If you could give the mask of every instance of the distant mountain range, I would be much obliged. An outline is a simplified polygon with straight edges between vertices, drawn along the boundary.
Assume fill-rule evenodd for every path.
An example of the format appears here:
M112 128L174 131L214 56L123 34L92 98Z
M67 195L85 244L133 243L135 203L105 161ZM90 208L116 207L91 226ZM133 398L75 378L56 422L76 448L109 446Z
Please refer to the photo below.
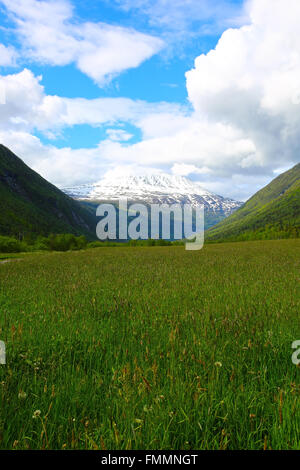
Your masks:
M253 196L240 208L232 215L211 229L206 234L206 239L218 241L235 240L239 240L263 238L300 237L300 163L296 166L276 178L268 185L259 191Z
M96 183L62 189L68 195L78 200L97 203L105 201L115 202L122 197L127 197L130 202L141 202L145 204L172 204L176 203L185 204L190 204L193 206L204 205L205 211L205 222L206 228L210 227L231 214L243 204L234 200L217 195L208 191L197 183L195 183L184 177L171 175L163 173L149 175L139 176L118 177L113 179L105 178Z
M40 234L47 235L51 233L72 233L76 235L85 235L93 240L95 236L96 218L94 212L83 206L78 202L69 197L32 170L19 158L4 146L0 144L0 202L1 206L0 215L0 235L13 235L17 237L22 237L31 234L36 235Z
M300 164L279 176L252 197L244 204L212 193L186 178L161 173L145 176L132 176L112 179L104 178L98 183L59 190L31 169L19 158L4 146L0 144L0 235L13 235L20 238L26 235L47 235L51 233L72 233L78 235L84 234L91 239L95 239L95 229L98 220L95 215L95 208L101 201L116 203L120 197L127 197L130 202L181 204L204 205L205 209L206 240L211 241L243 240L265 238L300 237Z

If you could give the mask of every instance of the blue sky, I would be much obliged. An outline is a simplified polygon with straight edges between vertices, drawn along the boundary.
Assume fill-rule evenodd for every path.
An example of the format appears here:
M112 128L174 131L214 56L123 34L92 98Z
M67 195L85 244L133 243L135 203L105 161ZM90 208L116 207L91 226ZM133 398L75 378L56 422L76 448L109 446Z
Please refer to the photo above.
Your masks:
M279 171L297 162L298 141L294 134L290 138L288 151L282 151L287 139L278 141L278 130L295 133L294 107L287 114L278 101L282 98L275 84L272 89L275 98L271 103L266 85L270 73L282 75L275 53L287 57L286 50L279 50L275 40L272 45L272 31L292 41L287 53L292 53L288 83L297 81L299 43L291 26L292 15L300 17L297 2L290 0L290 17L283 16L284 0L248 0L99 0L0 0L0 88L5 91L5 102L0 105L0 140L14 150L31 166L56 185L66 186L99 180L106 174L155 172L163 171L184 175L199 181L210 190L239 199L245 199L267 182ZM258 61L260 40L268 44L266 66L263 60ZM293 89L292 102L295 107L298 89ZM282 20L282 31L278 30L276 18ZM274 18L267 20L271 7Z

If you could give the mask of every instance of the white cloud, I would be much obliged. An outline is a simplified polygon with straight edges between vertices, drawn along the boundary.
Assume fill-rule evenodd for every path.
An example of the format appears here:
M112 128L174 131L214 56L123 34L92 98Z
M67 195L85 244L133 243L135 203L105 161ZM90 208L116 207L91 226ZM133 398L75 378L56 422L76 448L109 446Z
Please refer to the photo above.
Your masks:
M0 66L14 66L16 62L17 56L18 55L16 51L13 47L9 46L10 47L5 46L2 44L0 44Z
M116 124L120 122L129 122L145 129L145 133L154 134L161 123L155 121L154 116L161 117L168 116L170 120L170 127L176 120L176 114L178 120L182 119L179 114L183 108L177 104L161 103L152 104L142 101L125 98L101 98L95 99L75 98L71 99L52 95L46 95L42 83L42 76L35 76L29 69L25 69L21 72L0 77L0 87L5 91L6 103L1 105L0 120L0 125L2 129L20 130L24 131L61 132L64 128L76 125L87 124L93 126L100 126L106 124ZM123 139L127 134L123 134Z
M225 123L238 130L248 139L252 141L255 152L245 157L240 157L239 166L244 168L263 167L273 167L288 162L295 163L299 160L300 142L300 63L300 39L299 32L300 4L298 0L251 0L249 6L251 24L235 30L229 29L222 36L215 50L196 58L194 69L187 73L187 88L190 100L196 111L214 122Z
M171 170L174 175L183 176L188 176L192 174L196 174L201 175L210 174L212 170L207 167L204 167L200 168L194 165L187 164L183 163L176 163L172 166Z
M161 39L147 34L143 34L133 29L110 25L101 22L97 23L87 22L78 23L75 19L72 4L67 0L0 0L15 23L16 31L23 49L23 55L37 62L60 66L75 63L78 69L94 80L99 86L103 86L115 76L130 68L137 67L144 61L160 51L164 45Z
M0 86L4 89L6 101L4 105L1 105L0 114L0 123L1 129L29 130L40 129L46 129L48 126L55 127L57 121L57 117L64 115L65 106L63 102L59 97L53 96L45 96L43 87L40 83L42 77L35 77L31 71L26 69L19 73L4 76L0 76Z
M229 21L232 25L240 23L241 19L239 16L242 12L242 8L231 0L219 0L215 2L208 0L113 0L118 7L126 11L133 10L147 17L152 26L162 27L165 30L176 32L182 36L187 34L190 35L196 35L213 30L214 32ZM197 23L198 28L191 28Z
M134 175L138 175L140 176L158 174L162 173L162 170L158 168L148 167L140 165L132 164L126 165L114 165L110 168L102 175L101 180L103 179L113 181L118 178L127 177Z
M115 141L126 141L130 140L133 136L133 135L127 132L122 129L107 129L106 132L107 135L110 140Z

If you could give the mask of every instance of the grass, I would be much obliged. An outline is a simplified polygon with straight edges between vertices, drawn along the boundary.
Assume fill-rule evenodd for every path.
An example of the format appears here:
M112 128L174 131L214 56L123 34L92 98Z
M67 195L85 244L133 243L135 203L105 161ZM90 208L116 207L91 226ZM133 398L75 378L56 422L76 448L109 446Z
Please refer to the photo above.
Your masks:
M209 245L199 252L187 252L181 247L102 249L63 253L28 254L20 263L8 263L0 266L0 339L7 343L7 366L0 366L0 449L296 449L300 449L299 368L291 363L292 342L300 338L299 310L300 240L275 241Z

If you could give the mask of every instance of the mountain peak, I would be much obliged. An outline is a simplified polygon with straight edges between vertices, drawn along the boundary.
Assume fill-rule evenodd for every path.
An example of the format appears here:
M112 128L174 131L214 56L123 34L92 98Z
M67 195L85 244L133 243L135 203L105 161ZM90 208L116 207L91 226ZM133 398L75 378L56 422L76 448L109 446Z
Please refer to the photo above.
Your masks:
M163 193L167 195L176 193L181 194L190 194L207 195L211 194L197 183L193 182L187 178L182 176L172 175L165 173L153 173L155 174L119 176L114 178L113 180L109 177L105 177L101 180L93 185L95 191L106 191L111 188L114 188L114 192L127 191L142 192L153 191Z
M74 187L64 188L63 191L76 199L100 201L98 200L115 200L121 197L126 197L130 200L142 200L146 202L160 202L160 199L168 198L168 201L161 201L162 202L171 202L171 198L175 199L174 202L179 202L183 203L185 198L191 200L191 196L200 197L207 197L214 198L219 197L203 188L199 183L191 181L186 177L164 173L152 173L154 174L116 176L112 178L111 176L106 176L96 183L83 185ZM197 201L193 200L193 205L197 205Z
M229 215L235 210L240 207L242 203L214 194L206 190L198 182L193 182L186 177L167 174L165 173L153 173L155 174L120 176L114 178L107 176L95 183L69 188L63 189L66 194L76 199L92 202L98 202L109 201L114 202L123 197L127 197L129 201L147 204L189 204L195 207L203 204L206 215L206 221L209 227Z

